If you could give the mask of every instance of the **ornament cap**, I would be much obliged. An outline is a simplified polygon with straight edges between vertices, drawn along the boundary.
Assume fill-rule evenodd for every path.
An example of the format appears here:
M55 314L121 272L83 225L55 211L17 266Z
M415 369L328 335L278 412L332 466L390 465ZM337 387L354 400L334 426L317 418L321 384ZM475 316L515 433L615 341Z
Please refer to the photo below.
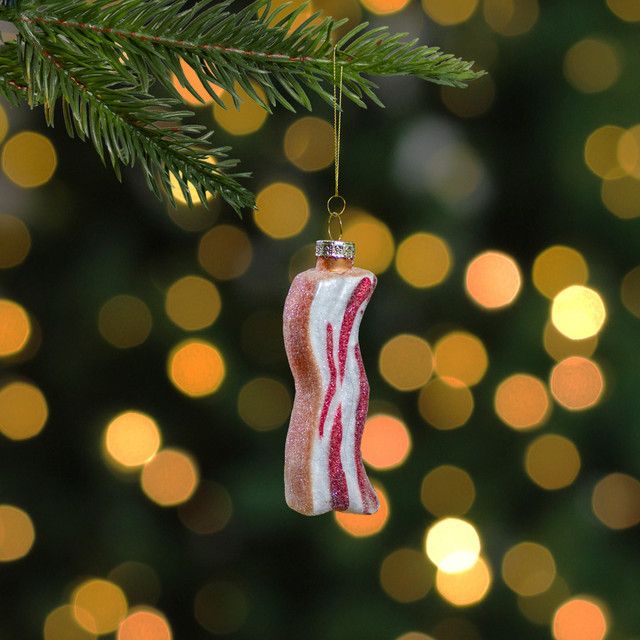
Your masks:
M316 257L343 259L353 260L355 258L356 248L355 243L338 240L320 240L316 242Z

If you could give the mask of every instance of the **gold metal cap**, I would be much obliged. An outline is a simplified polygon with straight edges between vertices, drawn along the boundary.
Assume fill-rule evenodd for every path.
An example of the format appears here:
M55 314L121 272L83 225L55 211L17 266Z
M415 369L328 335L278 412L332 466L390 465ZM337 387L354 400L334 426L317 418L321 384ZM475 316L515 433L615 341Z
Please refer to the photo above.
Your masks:
M348 259L352 260L355 258L356 248L355 243L338 240L320 240L316 242L316 257L320 257L342 259Z

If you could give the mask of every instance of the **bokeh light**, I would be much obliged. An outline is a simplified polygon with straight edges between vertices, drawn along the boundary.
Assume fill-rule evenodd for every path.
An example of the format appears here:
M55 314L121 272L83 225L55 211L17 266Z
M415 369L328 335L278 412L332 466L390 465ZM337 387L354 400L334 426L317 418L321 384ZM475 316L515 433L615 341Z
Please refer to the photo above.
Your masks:
M382 376L388 384L400 391L413 391L425 385L429 380L433 371L433 357L431 349L427 341L417 336L408 334L401 334L387 341L381 350L379 358L379 369Z
M583 597L577 597L569 600L558 608L553 619L552 630L555 640L603 640L607 633L607 620L602 607L594 599Z
M494 399L494 408L499 418L507 425L518 430L527 430L539 427L545 422L549 414L551 407L547 390L543 382L536 377L526 374L514 374L503 381L497 388Z
M594 354L598 346L599 340L597 335L591 337L583 340L572 340L561 333L556 329L552 322L546 322L543 338L544 347L548 354L556 361L560 361L575 355L589 358Z
M71 600L75 619L81 627L90 632L98 635L102 635L114 632L125 617L128 610L128 605L126 597L122 589L112 582L101 579L90 579L79 586L74 590Z
M215 284L204 278L197 276L186 276L173 283L166 293L165 309L168 316L177 326L187 331L199 331L212 325L219 316L222 304L220 294Z
M57 166L57 156L54 146L48 138L38 133L30 131L23 131L10 138L4 145L1 158L3 171L10 180L20 187L25 188L34 188L44 185L52 178Z
M466 290L471 299L479 305L487 309L498 309L512 304L520 292L522 281L520 270L517 264L513 258L503 253L494 251L489 251L479 255L471 261L466 270Z
M432 637L420 632L412 631L397 637L396 640L434 640Z
M452 267L452 258L449 246L442 238L428 233L415 233L401 242L396 253L395 266L400 276L410 285L417 288L426 288L435 286L443 282L449 274Z
M443 337L436 343L434 351L435 361L435 369L438 375L444 378L448 377L457 379L468 386L472 386L480 382L488 369L488 358L486 350L481 340L472 334L465 332L452 332Z
M438 521L429 528L425 537L425 547L427 555L440 572L455 574L465 572L472 568L476 563L479 557L481 549L480 538L476 529L470 522L458 518L448 517Z
M35 386L26 382L17 381L6 384L0 389L0 432L10 439L18 441L32 438L38 435L44 427L48 418L48 407L46 399L42 392Z
M172 80L174 87L184 102L193 107L201 107L209 105L213 103L214 99L198 77L194 69L181 58L180 63L182 71L189 85L191 85L191 90L184 86L179 78L174 74ZM209 81L208 83L211 89L217 96L221 96L225 92L222 88L213 82ZM194 93L199 97L195 98Z
M423 479L421 486L421 501L424 507L436 517L451 516L461 516L467 513L475 501L476 491L474 483L470 475L463 469L450 465L441 465L428 473Z
M143 465L153 458L161 446L161 435L157 424L154 419L144 413L136 411L126 411L113 418L107 426L105 433L105 449L112 461L127 468L135 468Z
M361 448L363 460L371 467L378 470L387 470L395 468L403 464L407 458L411 449L411 436L405 424L400 419L384 414L376 414L369 417L366 421L364 429Z
M482 601L487 594L492 584L492 574L488 562L480 556L471 568L461 573L453 574L438 570L436 576L436 588L441 597L451 604L458 607L465 607L475 605Z
M29 515L23 510L15 506L6 504L0 505L0 562L12 562L20 559L24 557L30 552L35 540L35 529L32 521Z
M616 530L626 529L635 526L640 523L640 482L635 478L629 475L621 473L611 473L600 480L594 488L592 496L592 507L595 514L600 521L609 528Z
M29 253L31 246L31 237L28 228L22 220L14 216L6 214L0 214L0 269L7 269L15 267L23 263Z
M344 239L356 243L357 249L355 265L371 271L377 275L386 271L391 264L394 256L395 246L392 234L387 225L373 216L363 212L348 209L344 224Z
M190 181L186 181L186 188L184 191L176 174L170 173L170 183L171 193L176 203L177 207L184 206L188 208L199 207L202 203L196 186ZM206 201L209 202L215 198L211 192L206 192ZM205 161L213 166L216 162L215 157L211 156Z
M600 399L604 390L604 376L596 363L586 358L578 356L572 356L557 364L552 370L550 378L550 389L557 402L565 408L574 411L584 410L593 407Z
M585 161L590 170L599 177L609 180L622 177L625 174L618 161L618 146L625 129L618 126L606 125L597 129L589 135L585 143L584 154Z
M246 233L238 227L230 225L218 225L202 236L198 251L198 259L202 268L215 278L219 280L230 280L241 277L251 265L253 254L251 243Z
M623 178L606 180L602 183L601 194L603 203L608 210L617 217L624 219L633 219L640 216L640 181L634 177L621 177Z
M539 17L540 11L538 0L484 0L483 9L484 17L487 24L498 34L511 37L521 35L531 30L535 25Z
M543 251L536 257L533 267L533 282L537 289L547 298L552 299L564 289L572 285L585 285L589 277L589 271L587 263L581 253L567 246L555 245Z
M369 11L375 14L384 15L395 13L401 11L409 4L410 0L361 0L364 7Z
M335 522L346 532L350 535L357 538L372 536L380 532L384 527L389 517L390 512L388 499L383 489L378 485L374 483L373 486L379 499L379 509L375 514L369 515L362 515L343 512L334 512Z
M620 167L629 175L637 179L640 178L640 125L635 125L622 133L619 139L617 147L617 157Z
M556 577L556 564L551 552L545 547L537 543L531 542L522 542L510 548L505 555L502 562L502 576L504 581L511 590L522 596L532 596L540 594L550 588Z
M550 626L554 614L558 607L569 598L570 592L566 583L561 577L557 576L550 588L539 594L532 596L518 596L517 600L519 609L523 616L529 621L537 625Z
M585 38L574 44L568 51L564 60L564 70L565 76L572 86L583 93L594 93L603 91L616 84L621 72L621 67L619 58L614 47L606 41L595 38Z
M220 484L212 481L203 481L189 501L179 506L178 511L179 517L183 524L194 533L201 535L208 535L219 532L226 527L232 516L233 510L232 498L226 488Z
M240 391L238 398L238 412L243 421L252 428L259 431L268 431L282 426L288 419L291 411L292 399L287 387L279 381L271 378L260 377L252 380L245 384Z
M25 309L19 304L11 300L5 299L0 299L0 358L4 358L16 355L22 351L27 344L32 332L31 322Z
M141 608L130 613L121 623L118 629L117 636L117 640L172 640L173 636L170 626L164 615L157 611L149 608Z
M443 430L451 430L462 426L468 422L474 410L474 401L472 393L464 383L454 378L448 377L434 379L421 389L418 399L418 409L423 419L436 429Z
M275 239L286 239L298 235L305 227L309 219L310 212L307 197L301 189L291 184L280 182L276 182L266 187L258 193L256 202L257 208L254 212L254 220L259 229L268 236Z
M624 305L630 313L639 318L640 318L640 265L627 273L624 277L621 284L621 298Z
M176 449L164 449L152 458L143 468L140 480L143 491L152 501L161 506L166 507L176 506L189 500L194 493L199 483L199 472L196 462L190 454Z
M627 22L636 22L640 21L640 7L636 0L606 0L606 3L610 10L619 18Z
M74 610L72 606L68 605L64 605L55 609L48 614L45 620L44 627L44 640L96 640L97 636L81 627L77 622L74 616Z
M580 455L574 443L566 437L555 434L545 434L540 436L528 445L525 455L525 468L528 475L534 483L546 490L556 490L564 488L572 484L580 471L581 461Z
M221 97L224 107L216 103L213 106L214 118L220 127L232 135L241 136L249 135L259 130L265 122L269 113L264 109L243 89L236 83L234 89L242 103L236 108L231 95L226 91L222 93ZM255 85L254 90L261 100L266 101L266 97L261 87Z
M403 603L415 602L425 597L433 585L434 577L433 569L427 562L424 554L417 550L406 548L402 548L394 551L385 557L382 563L380 571L380 582L383 589L393 600Z
M435 22L444 26L451 26L460 24L468 20L475 12L478 6L479 0L422 0L422 6L429 17Z
M249 604L243 591L237 585L227 582L218 581L209 583L200 589L196 595L194 605L194 611L196 619L201 626L213 635L226 635L238 631L243 625L248 615Z
M588 287L573 284L556 295L553 300L551 314L551 319L555 327L568 338L575 340L581 340L589 338L599 333L603 327L607 314L605 305L599 293Z
M188 396L196 398L207 396L216 392L223 383L226 372L224 359L218 349L207 341L194 339L184 341L177 345L169 354L167 368L170 380L178 390Z
M334 162L334 137L332 125L324 119L308 116L299 119L289 126L285 134L284 143L285 156L293 165L302 170L308 172L318 171L326 168Z
M131 295L117 295L110 299L101 307L98 318L98 328L103 338L113 346L120 349L127 349L136 347L144 343L150 334L153 322L149 307L140 299Z

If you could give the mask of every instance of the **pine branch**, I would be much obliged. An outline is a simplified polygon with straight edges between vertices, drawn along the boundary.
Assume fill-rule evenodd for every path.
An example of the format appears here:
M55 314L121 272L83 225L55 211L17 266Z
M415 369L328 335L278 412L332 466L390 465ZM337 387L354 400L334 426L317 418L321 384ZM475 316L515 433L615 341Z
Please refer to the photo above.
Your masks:
M26 100L28 89L27 81L24 75L23 69L19 61L17 47L14 43L6 43L0 47L0 94L15 105Z

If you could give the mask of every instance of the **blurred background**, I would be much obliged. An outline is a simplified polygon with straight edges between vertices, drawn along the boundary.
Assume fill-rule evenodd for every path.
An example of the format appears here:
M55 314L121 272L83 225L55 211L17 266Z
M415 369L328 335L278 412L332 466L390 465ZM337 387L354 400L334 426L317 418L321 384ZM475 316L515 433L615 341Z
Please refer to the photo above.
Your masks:
M370 19L477 62L489 74L463 91L399 77L379 83L386 110L345 108L342 189L349 201L345 237L358 243L358 264L379 274L379 285L362 325L361 343L373 393L362 453L383 505L376 516L329 515L307 519L287 509L283 497L283 450L293 391L281 336L281 309L293 275L313 265L313 242L325 235L325 202L333 187L331 109L316 100L313 114L266 113L248 101L237 111L192 102L197 120L215 129L218 142L234 146L258 196L259 212L239 219L225 206L169 208L153 199L135 170L120 185L90 147L42 126L42 114L0 105L0 504L0 639L91 640L99 636L123 640L270 639L393 640L639 640L640 632L637 586L640 454L638 378L640 298L640 99L637 0L595 0L579 3L508 0L314 0L314 7L355 23Z

